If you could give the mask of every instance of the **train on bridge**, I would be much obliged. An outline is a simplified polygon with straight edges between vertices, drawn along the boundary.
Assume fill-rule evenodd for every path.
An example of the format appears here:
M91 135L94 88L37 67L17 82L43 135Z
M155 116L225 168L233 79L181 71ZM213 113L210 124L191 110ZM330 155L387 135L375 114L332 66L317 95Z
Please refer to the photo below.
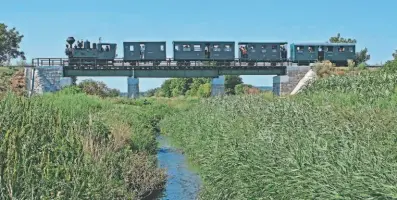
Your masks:
M271 66L275 66L279 63L283 63L288 62L300 65L307 65L317 61L328 60L340 66L345 65L349 59L354 60L356 55L355 44L347 43L294 43L290 44L289 49L290 54L288 59L287 42L241 42L227 41L173 41L173 62L176 62L176 66L189 66L193 63L203 63L205 62L212 63L216 66L230 66L236 63L247 63L247 66L256 66L258 62L267 63ZM114 65L117 56L116 51L117 47L117 43L105 43L101 42L92 44L88 41L77 41L72 37L68 37L65 52L68 57L68 66ZM122 62L127 63L131 66L136 66L140 63L151 63L152 66L158 66L162 63L170 63L172 60L166 57L166 41L130 41L128 42L123 42L123 54ZM235 55L235 48L238 48L238 59Z

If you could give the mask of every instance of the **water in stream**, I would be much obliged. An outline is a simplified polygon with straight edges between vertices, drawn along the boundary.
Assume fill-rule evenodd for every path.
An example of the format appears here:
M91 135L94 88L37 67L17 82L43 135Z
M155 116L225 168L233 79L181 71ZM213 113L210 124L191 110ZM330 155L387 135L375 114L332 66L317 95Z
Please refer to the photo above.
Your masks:
M161 135L157 137L157 139L160 145L157 155L160 167L162 168L166 168L168 177L164 192L159 199L164 200L196 200L200 187L200 180L197 174L188 169L187 161L182 153L178 151L170 145L166 137Z

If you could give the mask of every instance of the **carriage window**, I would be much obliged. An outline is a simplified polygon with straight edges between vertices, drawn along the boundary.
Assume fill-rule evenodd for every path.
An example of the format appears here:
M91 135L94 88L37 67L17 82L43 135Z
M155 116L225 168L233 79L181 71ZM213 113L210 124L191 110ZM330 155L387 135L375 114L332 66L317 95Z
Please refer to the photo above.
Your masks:
M272 45L272 52L277 52L277 45Z
M314 52L314 46L309 46L308 49L310 53Z
M179 51L179 45L175 45L175 50L178 51Z
M191 51L191 49L190 45L183 45L183 51Z
M160 51L164 51L164 45L160 45Z
M231 51L232 50L230 46L231 45L225 45L224 51Z
M321 46L319 46L318 49L319 52L322 52L323 51L323 47Z
M110 45L101 45L101 50L104 51L110 51Z
M354 52L354 47L349 47L349 51L352 52Z
M261 48L261 50L264 54L266 51L266 45L262 45Z
M130 45L130 51L134 51L134 45Z
M241 50L239 51L247 51L247 46L245 45L240 45L239 49Z
M193 47L194 51L201 51L201 45L194 45Z
M297 46L296 48L297 52L302 53L303 53L304 49L304 47L302 46Z
M213 51L221 51L221 50L219 46L220 45L213 45Z
M248 48L251 52L255 52L255 45L251 44L251 46L250 44Z
M333 52L333 47L331 46L329 46L325 48L325 52Z
M346 49L342 46L341 45L338 49L339 52L344 52L345 50Z

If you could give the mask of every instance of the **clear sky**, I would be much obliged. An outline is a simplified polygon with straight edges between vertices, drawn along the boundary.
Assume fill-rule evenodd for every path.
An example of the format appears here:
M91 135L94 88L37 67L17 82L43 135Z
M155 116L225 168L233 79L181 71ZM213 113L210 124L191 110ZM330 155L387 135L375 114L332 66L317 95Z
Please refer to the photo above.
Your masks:
M65 1L45 0L15 1L0 0L2 9L0 13L0 23L5 23L11 27L16 27L25 37L21 45L29 59L36 57L65 57L64 50L67 37L72 36L76 39L86 39L97 42L100 36L103 42L116 42L119 47L118 55L122 56L120 49L123 41L137 41L142 40L167 41L167 56L172 57L172 50L171 45L173 40L219 40L246 41L285 41L289 43L296 42L324 42L339 32L344 37L351 37L358 40L357 49L367 47L371 55L369 63L374 64L382 62L392 58L392 53L397 47L397 0L366 1L352 0L336 0L330 1L308 0L244 0L240 1L232 0L143 0L139 1L133 0L69 0ZM114 77L94 78L103 81L113 88L119 88L123 93L127 91L127 78ZM244 82L258 86L272 86L272 76L242 76ZM141 91L160 86L164 79L140 79L140 87Z

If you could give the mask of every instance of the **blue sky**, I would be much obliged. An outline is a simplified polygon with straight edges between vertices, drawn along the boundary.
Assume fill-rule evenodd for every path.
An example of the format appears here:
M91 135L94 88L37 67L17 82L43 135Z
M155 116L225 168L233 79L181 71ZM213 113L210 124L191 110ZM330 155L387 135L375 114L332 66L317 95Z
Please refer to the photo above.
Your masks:
M95 41L102 36L102 41L118 43L119 49L123 41L146 40L167 41L167 53L170 58L172 54L171 44L173 40L222 40L243 41L285 41L289 43L296 42L323 42L340 31L342 37L351 37L358 40L357 49L367 47L371 55L370 64L380 63L392 58L391 54L397 47L397 15L395 11L397 4L396 0L364 1L352 0L348 1L337 0L329 1L307 0L300 1L294 0L245 0L241 1L211 0L166 0L149 1L123 0L104 1L100 0L80 0L56 1L52 0L10 1L3 0L0 15L0 23L5 23L11 27L16 27L25 37L21 45L22 49L26 52L28 59L36 57L65 57L64 51L66 38L70 36L80 39ZM113 88L117 88L124 92L127 91L127 79L118 77L94 78L103 81ZM272 85L272 76L242 76L244 82L258 86L267 85ZM140 79L140 87L141 91L160 86L165 79ZM118 51L120 57L122 52Z

